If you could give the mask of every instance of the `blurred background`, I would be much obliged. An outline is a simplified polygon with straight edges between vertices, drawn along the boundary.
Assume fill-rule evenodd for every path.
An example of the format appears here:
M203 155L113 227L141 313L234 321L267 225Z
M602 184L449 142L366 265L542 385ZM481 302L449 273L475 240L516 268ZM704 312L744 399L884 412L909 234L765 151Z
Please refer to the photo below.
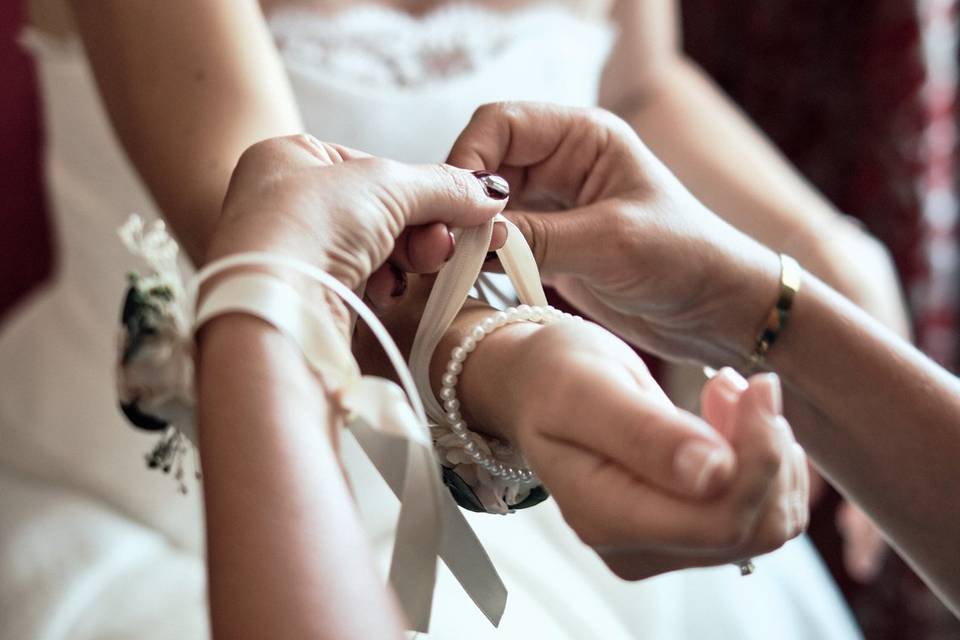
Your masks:
M839 209L856 218L888 246L896 262L910 305L918 344L933 358L955 372L958 363L957 318L957 239L956 76L958 68L956 6L952 0L876 0L856 2L829 0L682 0L685 47L795 164ZM58 259L52 250L42 194L39 166L42 140L31 62L16 41L25 19L23 1L5 0L0 13L0 190L2 201L0 244L0 317L52 273ZM890 553L872 581L855 580L845 569L835 515L838 496L831 493L819 501L810 532L869 639L931 640L960 637L960 626L903 563Z
M939 363L956 372L958 362L957 321L957 188L956 127L957 27L956 2L935 0L874 0L867 2L838 2L830 0L682 0L685 48L750 116L803 174L842 211L860 220L892 253L909 303L917 344ZM960 637L960 623L943 608L899 558L889 553L874 580L864 585L845 570L835 516L838 497L830 488L816 507L810 533L849 602L868 639L943 639Z

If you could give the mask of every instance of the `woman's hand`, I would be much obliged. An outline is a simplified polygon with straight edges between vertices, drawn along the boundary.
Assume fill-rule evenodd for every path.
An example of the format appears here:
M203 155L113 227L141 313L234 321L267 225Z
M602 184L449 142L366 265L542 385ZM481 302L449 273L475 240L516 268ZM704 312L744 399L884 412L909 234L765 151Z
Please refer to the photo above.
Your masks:
M703 394L704 420L675 407L661 391L638 356L622 341L592 323L563 322L542 327L527 325L507 327L489 336L465 363L459 384L464 416L477 430L490 432L515 444L547 487L573 529L621 578L640 579L681 568L722 564L771 551L798 534L806 527L808 482L806 458L782 415L779 381L775 375L759 375L749 382L728 368L708 384Z
M569 301L639 345L670 358L724 363L747 355L766 312L776 299L779 266L776 255L713 214L697 201L640 141L629 125L607 112L524 103L506 103L481 107L455 144L448 161L460 167L495 170L512 184L511 209L507 214L519 226L530 243L545 276Z
M385 261L405 271L428 273L438 270L455 249L447 225L472 226L485 222L501 211L505 201L487 195L480 181L469 172L446 165L410 165L377 158L334 144L320 142L309 135L270 139L253 145L244 153L234 171L208 255L208 260L243 251L265 251L284 254L316 264L352 288L361 287L369 277L369 288L391 290L397 283Z

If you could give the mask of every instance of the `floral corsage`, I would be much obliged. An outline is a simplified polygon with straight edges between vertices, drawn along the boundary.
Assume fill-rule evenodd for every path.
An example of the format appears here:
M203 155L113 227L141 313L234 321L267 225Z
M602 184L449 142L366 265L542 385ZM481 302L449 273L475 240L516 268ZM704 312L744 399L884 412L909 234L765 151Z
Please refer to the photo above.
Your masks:
M194 415L193 352L183 281L177 262L178 246L159 221L147 228L139 216L132 216L118 233L131 254L143 259L150 268L149 275L128 274L128 287L122 308L116 381L120 409L134 427L160 434L159 442L145 456L148 467L174 474L182 492L186 492L184 458L192 453L195 437Z

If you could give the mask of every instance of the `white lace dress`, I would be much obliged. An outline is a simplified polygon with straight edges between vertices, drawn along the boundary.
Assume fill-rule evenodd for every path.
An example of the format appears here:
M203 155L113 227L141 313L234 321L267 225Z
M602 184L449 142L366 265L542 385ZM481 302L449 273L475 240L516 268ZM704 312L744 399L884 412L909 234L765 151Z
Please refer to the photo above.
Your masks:
M207 636L199 488L181 497L171 478L146 469L142 458L154 439L126 426L115 405L113 375L116 324L127 269L136 268L117 240L116 229L131 211L155 218L156 210L111 133L81 47L27 34L25 40L37 60L47 136L45 166L49 205L54 216L59 262L55 280L21 307L0 331L0 639L202 638ZM504 15L456 6L417 20L383 9L358 8L333 19L295 12L275 13L271 22L307 126L316 137L408 161L441 161L477 105L502 98L592 105L612 35L605 25L586 23L559 9L541 7ZM733 567L681 572L634 584L618 581L567 529L552 502L509 517L470 515L511 592L501 630L491 628L442 566L431 638L665 639L682 638L849 638L858 636L836 590L806 539L757 561L758 573L744 580ZM345 455L372 543L386 566L397 504L348 437Z

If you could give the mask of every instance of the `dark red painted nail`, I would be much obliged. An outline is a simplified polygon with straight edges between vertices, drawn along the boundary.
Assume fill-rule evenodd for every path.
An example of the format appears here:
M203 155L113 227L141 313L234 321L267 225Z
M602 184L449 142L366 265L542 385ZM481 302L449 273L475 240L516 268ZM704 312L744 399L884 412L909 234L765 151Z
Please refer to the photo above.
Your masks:
M500 176L490 171L483 170L481 171L474 171L473 174L481 183L487 196L496 200L503 200L509 197L510 193L510 187L508 182Z

